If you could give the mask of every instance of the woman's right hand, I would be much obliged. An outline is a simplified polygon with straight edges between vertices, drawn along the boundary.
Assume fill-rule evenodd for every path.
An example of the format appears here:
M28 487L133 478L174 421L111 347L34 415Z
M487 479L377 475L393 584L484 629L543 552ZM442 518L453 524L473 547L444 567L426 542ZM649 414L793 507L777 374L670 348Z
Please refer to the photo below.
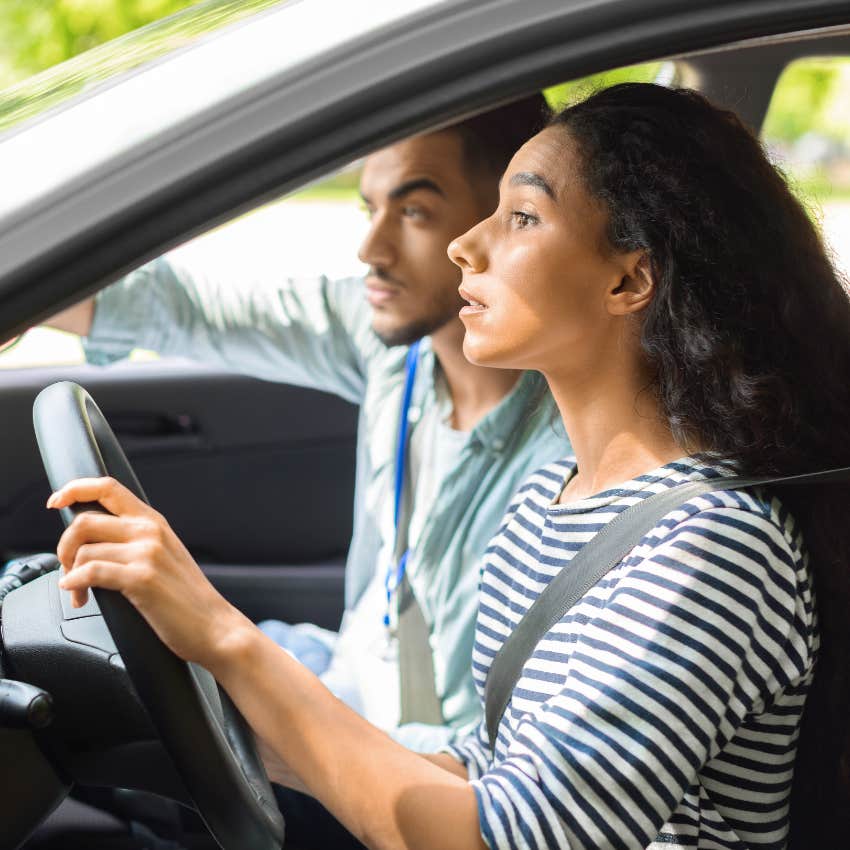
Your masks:
M167 646L181 658L201 664L215 675L217 666L227 661L227 649L256 627L215 590L164 517L112 478L74 480L51 495L46 506L58 509L80 502L98 502L110 513L83 512L76 517L62 535L57 548L57 555L66 573L59 586L72 592L72 604L78 608L85 602L89 588L100 587L119 591L136 607Z

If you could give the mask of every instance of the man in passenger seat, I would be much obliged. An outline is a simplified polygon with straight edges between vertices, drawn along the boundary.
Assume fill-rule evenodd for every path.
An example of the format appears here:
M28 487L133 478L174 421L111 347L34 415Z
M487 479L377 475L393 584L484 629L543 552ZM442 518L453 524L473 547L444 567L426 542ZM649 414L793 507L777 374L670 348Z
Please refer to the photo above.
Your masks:
M254 376L327 390L360 405L353 535L347 562L344 617L338 634L307 625L263 624L265 630L314 670L334 693L412 750L433 751L478 722L480 709L470 672L480 559L520 481L532 470L569 452L568 443L540 374L475 367L464 358L459 269L446 256L447 245L497 207L499 177L516 149L546 122L546 103L539 94L444 129L398 142L366 158L359 188L372 223L358 254L369 269L366 279L288 279L270 267L263 281L216 280L161 257L48 323L83 335L90 362L109 363L137 347L190 357ZM302 821L315 841L319 804L282 789L278 798L294 841Z

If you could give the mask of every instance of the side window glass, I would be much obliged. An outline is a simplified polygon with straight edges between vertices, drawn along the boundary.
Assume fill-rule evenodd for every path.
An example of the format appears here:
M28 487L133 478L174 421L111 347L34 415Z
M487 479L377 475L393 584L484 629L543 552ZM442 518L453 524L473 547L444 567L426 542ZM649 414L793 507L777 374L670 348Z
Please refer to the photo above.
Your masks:
M798 59L787 67L777 83L763 127L762 138L773 161L783 170L790 184L820 227L832 251L836 266L846 276L850 276L850 58L840 57Z
M185 244L171 252L176 261L203 271L215 269L220 276L225 271L228 279L249 281L260 275L268 276L270 269L277 269L282 276L324 275L333 279L360 273L362 269L357 253L368 224L359 195L360 162L293 194L260 208Z
M281 200L269 204L188 242L171 252L174 259L200 272L210 271L228 281L251 280L277 269L285 276L322 275L339 278L364 272L356 253L369 225L358 193L360 164L356 164ZM79 365L86 361L79 337L45 327L29 330L16 344L0 349L0 369ZM625 81L667 82L673 67L659 62L615 69L548 88L544 93L551 106L556 109L582 98L597 89ZM129 358L135 362L158 358L157 352L135 350Z
M269 204L190 241L170 253L177 262L185 262L194 270L214 273L226 280L251 280L277 269L285 276L322 275L340 277L358 274L363 270L356 254L368 224L358 193L360 168L357 164L281 200ZM45 327L30 329L16 342L0 349L0 369L79 365L86 362L80 337ZM137 349L130 356L130 361L146 361L159 358L156 352Z
M673 63L654 62L618 68L569 81L546 89L544 93L549 104L555 110L563 108L588 96L594 92L620 83L633 82L653 82L667 86L673 78Z
M10 341L0 348L0 369L12 369L51 365L56 366L75 365L84 362L82 346L78 337L49 328L33 328L14 341Z

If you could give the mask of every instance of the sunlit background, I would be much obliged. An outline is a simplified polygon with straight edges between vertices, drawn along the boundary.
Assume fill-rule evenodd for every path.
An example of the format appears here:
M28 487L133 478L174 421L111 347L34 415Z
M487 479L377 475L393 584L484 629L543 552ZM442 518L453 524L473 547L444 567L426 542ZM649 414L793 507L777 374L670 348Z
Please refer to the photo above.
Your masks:
M214 29L274 0L212 0L202 4L183 0L0 0L0 128L26 119L26 107L32 91L49 92L62 99L121 67L133 67L135 45L144 44L144 32L131 37L128 48L101 55L86 66L86 75L52 75L57 64L87 52L94 47L191 6L205 6L205 14L192 23L198 32ZM763 139L769 152L822 229L840 271L850 273L850 58L800 60L787 68L778 85L764 126ZM192 263L232 269L235 280L251 277L253 267L279 266L282 275L317 274L343 276L360 272L356 251L367 225L357 194L358 171L354 167L178 248ZM12 348L0 354L0 369L82 362L82 351L78 338L47 329L34 329ZM604 85L626 80L665 81L665 68L659 62L612 71L564 84L546 92L552 106L562 105ZM177 23L166 22L158 24L158 40L168 48L195 34ZM136 352L137 359L151 357L151 352Z

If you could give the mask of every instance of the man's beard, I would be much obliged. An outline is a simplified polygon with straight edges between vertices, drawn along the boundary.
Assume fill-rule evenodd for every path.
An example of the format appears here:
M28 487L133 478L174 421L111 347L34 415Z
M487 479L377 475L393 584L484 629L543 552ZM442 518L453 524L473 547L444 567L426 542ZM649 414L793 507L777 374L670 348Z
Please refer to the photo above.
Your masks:
M408 346L439 329L456 316L458 312L454 310L450 313L445 313L440 316L429 316L419 318L404 325L383 331L373 328L377 336L386 347Z
M380 314L377 310L373 316L372 328L379 340L387 347L408 346L440 329L450 321L458 316L459 310L466 304L459 296L455 284L449 289L447 284L433 289L430 299L425 299L420 303L424 313L405 322L393 325L387 328L381 328L381 323L378 319ZM371 267L369 275L406 289L405 285L379 268Z

